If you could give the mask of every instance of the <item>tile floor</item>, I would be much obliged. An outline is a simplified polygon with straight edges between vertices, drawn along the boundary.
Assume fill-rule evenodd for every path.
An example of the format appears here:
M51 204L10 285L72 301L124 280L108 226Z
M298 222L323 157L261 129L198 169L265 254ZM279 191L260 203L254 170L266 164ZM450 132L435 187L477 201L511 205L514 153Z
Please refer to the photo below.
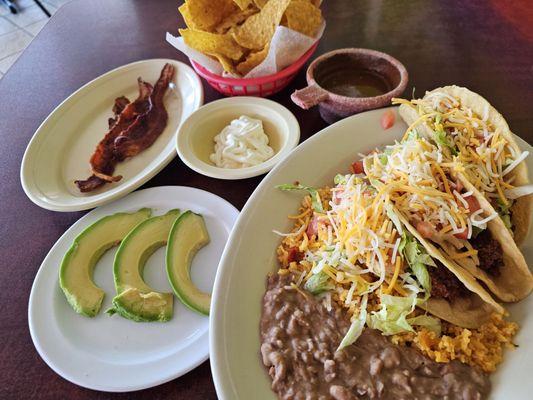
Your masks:
M16 14L11 14L7 7L0 3L0 78L4 75L11 66L26 47L48 21L47 17L33 0L11 0L18 5L20 13ZM72 0L42 0L43 5L53 14L63 5Z

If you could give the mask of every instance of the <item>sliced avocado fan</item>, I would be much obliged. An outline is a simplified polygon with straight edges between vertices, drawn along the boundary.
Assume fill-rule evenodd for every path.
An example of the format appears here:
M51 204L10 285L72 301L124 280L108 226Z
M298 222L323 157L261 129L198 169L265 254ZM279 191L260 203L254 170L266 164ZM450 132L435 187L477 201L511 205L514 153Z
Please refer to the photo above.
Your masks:
M123 240L116 254L114 262L114 277L117 294L112 301L113 307L106 312L112 314L117 313L126 318L139 322L158 321L162 322L170 320L173 314L173 293L160 293L146 284L142 276L146 261L157 249L167 244L167 240L172 226L180 214L180 210L174 209L161 216L152 217L144 221L134 228Z
M62 260L59 271L59 283L69 303L76 312L89 317L97 315L101 307L105 292L94 284L93 277L94 267L107 250L119 244L128 233L137 225L144 220L150 217L152 211L148 208L144 208L132 213L117 213L100 219L88 227L76 237Z
M211 296L200 291L193 283L190 276L190 269L192 260L199 249L208 244L210 240L203 217L188 210L180 216L173 225L169 236L166 255L166 264L169 281L175 293L184 304L193 310L205 315L209 315L210 302Z

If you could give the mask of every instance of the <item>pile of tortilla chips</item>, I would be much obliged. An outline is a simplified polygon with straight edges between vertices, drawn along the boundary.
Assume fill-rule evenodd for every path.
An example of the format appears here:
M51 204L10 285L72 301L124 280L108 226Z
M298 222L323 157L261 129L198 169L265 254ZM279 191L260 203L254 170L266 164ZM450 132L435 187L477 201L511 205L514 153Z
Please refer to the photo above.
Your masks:
M268 54L269 46L277 26L282 25L308 36L314 37L322 24L322 14L319 8L320 0L187 0L179 9L185 21L188 29L179 29L186 45L200 52L218 60L226 71L235 75L245 75L264 60Z

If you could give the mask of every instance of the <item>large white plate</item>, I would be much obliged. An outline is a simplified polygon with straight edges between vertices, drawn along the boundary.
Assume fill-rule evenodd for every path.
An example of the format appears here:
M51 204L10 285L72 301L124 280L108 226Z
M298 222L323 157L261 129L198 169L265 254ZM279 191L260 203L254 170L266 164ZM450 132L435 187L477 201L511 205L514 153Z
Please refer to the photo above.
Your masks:
M118 68L104 74L83 86L61 103L43 122L30 141L23 157L21 169L21 183L26 194L33 202L41 207L56 211L77 211L92 208L112 201L134 190L150 179L172 160L176 154L174 149L175 137L180 124L203 103L203 91L200 79L190 67L180 62L168 59L153 59L132 63ZM124 95L133 101L138 95L137 77L142 77L145 81L155 84L163 67L166 62L175 65L176 71L174 80L175 88L168 88L164 101L169 116L166 128L153 145L138 155L117 165L115 173L124 176L119 182L108 184L92 192L82 194L73 182L78 179L85 179L91 175L89 160L96 146L108 130L108 118L112 116L112 109L115 98Z
M241 213L224 252L215 283L210 324L210 341L211 365L217 393L221 399L235 400L240 399L276 399L270 388L270 381L260 359L259 325L262 297L264 293L267 273L277 268L275 250L281 239L271 230L288 231L291 227L286 217L297 210L302 195L276 190L275 185L297 181L318 187L331 183L336 173L343 172L347 173L349 164L356 159L359 152L365 152L400 138L406 128L404 123L398 122L391 129L384 131L380 125L380 118L385 110L375 110L345 119L321 131L296 148L291 155L272 170L254 192ZM516 351L506 351L504 362L493 377L493 399L522 399L531 398L533 383L529 374L533 369L533 317L527 317L527 310L533 308L533 295L518 304L510 307L512 318L521 323L521 329L516 338L516 343L520 346ZM523 250L529 263L533 262L533 232L531 232ZM528 163L530 175L533 171L533 157L529 156ZM522 148L532 150L523 140L517 140Z
M28 315L30 332L36 349L47 364L62 377L78 385L97 390L117 392L137 390L157 385L178 377L200 364L208 358L208 318L192 311L176 299L174 303L174 317L167 323L137 323L115 315L111 317L103 312L109 308L115 291L113 281L112 265L116 248L106 253L95 268L95 283L107 293L100 312L95 318L88 318L75 313L67 302L58 282L58 271L62 258L74 239L83 229L103 216L119 212L131 212L143 207L151 207L154 215L160 215L173 208L188 209L203 215L211 238L211 243L199 251L192 264L192 279L202 291L210 292L222 251L238 214L237 210L228 202L213 194L197 189L186 187L158 187L135 192L112 204L93 210L78 221L58 240L44 260L37 274L30 294ZM146 265L144 279L158 291L172 292L166 276L164 265L164 247L152 255Z

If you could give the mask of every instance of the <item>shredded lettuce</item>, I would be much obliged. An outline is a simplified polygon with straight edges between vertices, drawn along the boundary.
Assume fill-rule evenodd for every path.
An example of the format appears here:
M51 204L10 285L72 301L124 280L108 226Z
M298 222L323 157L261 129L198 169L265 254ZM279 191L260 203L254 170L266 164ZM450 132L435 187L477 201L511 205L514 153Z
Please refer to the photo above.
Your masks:
M312 187L304 186L300 184L294 185L296 184L283 184L275 187L284 191L293 191L304 190L308 192L311 196L312 202L312 206L314 210L320 213L324 213L324 211L318 190Z
M346 175L338 174L334 177L334 181L335 185L344 184L348 183L347 182L347 178Z
M387 215L389 218L393 223L399 234L402 235L403 233L403 228L401 222L398 217L390 203L385 203L385 208Z
M308 291L314 295L317 295L323 292L330 290L334 288L333 284L329 282L329 276L323 272L319 272L319 273L312 275L307 281L304 286L304 289Z
M452 155L457 156L458 152L454 145L452 145L446 136L446 135L445 131L441 128L434 131L434 138L436 142L442 146L447 147L449 148Z
M348 331L342 340L339 346L336 351L339 351L348 346L352 344L358 339L362 332L364 328L367 318L367 313L366 306L367 308L368 295L365 294L362 298L359 315L352 323Z
M416 129L412 128L408 133L406 140L408 141L413 140L421 138L420 137Z
M367 325L371 328L380 330L384 335L392 335L403 332L414 332L413 325L417 325L424 326L433 331L440 333L440 321L436 318L426 315L421 315L410 318L406 317L414 311L416 305L420 303L415 294L406 297L402 297L383 294L381 297L381 306L379 311L373 311L367 318Z
M367 319L367 325L371 328L380 330L384 335L393 335L399 333L408 331L410 332L414 331L410 324L407 322L407 317L414 309L417 303L416 293L407 297L402 297L383 294L382 293L380 310L371 312Z
M411 269L417 280L424 289L427 298L431 291L431 280L426 267L429 266L437 267L431 256L427 252L425 248L421 245L415 237L406 232L402 239L405 237L405 243L402 249L402 253L405 257Z
M407 319L408 323L411 325L423 326L440 336L441 332L441 325L440 320L434 317L424 314L411 318Z
M505 205L499 197L496 201L497 205L497 211L500 216L506 227L510 230L512 229L512 225L510 213L510 209L512 205L512 201L509 201L509 204Z

